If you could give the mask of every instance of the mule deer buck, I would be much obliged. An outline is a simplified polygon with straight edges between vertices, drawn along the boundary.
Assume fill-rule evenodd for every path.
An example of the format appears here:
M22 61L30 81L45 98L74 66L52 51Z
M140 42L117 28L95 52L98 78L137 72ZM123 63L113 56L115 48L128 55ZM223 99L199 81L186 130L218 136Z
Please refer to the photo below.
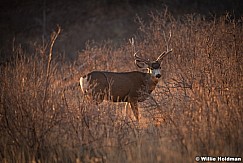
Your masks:
M84 76L80 78L80 84L82 92L90 97L98 104L102 102L103 100L107 100L115 102L128 102L130 105L134 115L139 122L138 102L142 102L146 100L146 99L151 93L155 88L158 82L158 79L161 77L160 66L163 57L173 51L168 49L167 45L167 51L165 51L160 55L158 57L155 61L151 61L142 58L137 55L137 53L134 53L135 64L140 68L147 68L147 73L137 71L125 72L119 72L97 71L93 71Z

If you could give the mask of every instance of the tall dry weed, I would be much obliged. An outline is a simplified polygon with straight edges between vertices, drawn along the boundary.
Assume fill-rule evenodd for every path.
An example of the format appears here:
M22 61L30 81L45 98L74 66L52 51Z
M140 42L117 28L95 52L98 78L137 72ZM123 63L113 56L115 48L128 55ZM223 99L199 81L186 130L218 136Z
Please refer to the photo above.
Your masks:
M83 97L78 86L78 78L90 71L95 70L120 71L129 71L137 69L133 63L133 47L128 43L118 48L114 48L113 44L109 42L100 45L88 44L85 50L81 51L74 65L65 65L52 58L44 57L41 51L31 57L26 57L20 50L18 56L12 63L1 66L1 75L0 136L0 160L7 162L39 161L44 162L160 162L195 162L195 156L227 156L242 157L243 128L242 123L243 61L242 56L243 30L241 20L236 20L227 15L209 21L198 15L190 15L184 16L177 20L168 13L168 12L152 14L150 23L146 24L139 19L141 26L140 31L135 38L135 50L139 52L141 56L154 59L167 48L165 38L171 31L172 37L169 47L173 48L173 53L167 56L162 62L162 79L149 99L139 105L142 118L140 124L124 117L121 112L125 108L124 104L105 102L98 106ZM72 82L72 87L67 86L68 80Z

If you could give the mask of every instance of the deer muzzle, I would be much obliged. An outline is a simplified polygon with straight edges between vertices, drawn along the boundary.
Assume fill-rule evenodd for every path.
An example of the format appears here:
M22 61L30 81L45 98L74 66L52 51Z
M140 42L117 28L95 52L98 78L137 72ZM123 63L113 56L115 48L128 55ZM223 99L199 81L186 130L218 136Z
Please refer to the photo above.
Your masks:
M156 78L160 78L161 76L161 74L157 74L156 77Z

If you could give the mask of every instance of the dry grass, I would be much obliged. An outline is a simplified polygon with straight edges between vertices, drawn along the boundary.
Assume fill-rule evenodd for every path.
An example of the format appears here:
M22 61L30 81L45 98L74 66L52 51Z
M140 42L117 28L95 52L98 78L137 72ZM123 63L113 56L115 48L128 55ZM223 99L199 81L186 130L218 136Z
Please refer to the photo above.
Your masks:
M97 106L84 99L78 86L78 78L91 70L128 71L135 69L132 54L133 50L129 43L125 44L119 48L113 48L112 43L106 42L101 45L87 44L87 48L82 51L74 64L68 65L51 58L49 51L44 58L42 51L38 51L30 57L26 57L25 53L19 49L15 50L16 57L14 61L1 66L0 87L1 94L0 105L0 162L7 162L139 162L194 162L196 156L229 156L242 157L243 145L243 104L242 99L243 93L243 45L243 29L242 24L228 15L209 21L205 21L202 17L194 15L185 16L179 20L176 20L166 12L164 13L151 14L151 22L147 25L141 23L140 33L135 38L136 48L143 56L153 59L166 49L164 34L172 33L171 46L174 52L162 61L162 69L163 77L149 99L139 105L142 118L140 125L131 120L124 119L119 111L124 110L124 104L106 102Z

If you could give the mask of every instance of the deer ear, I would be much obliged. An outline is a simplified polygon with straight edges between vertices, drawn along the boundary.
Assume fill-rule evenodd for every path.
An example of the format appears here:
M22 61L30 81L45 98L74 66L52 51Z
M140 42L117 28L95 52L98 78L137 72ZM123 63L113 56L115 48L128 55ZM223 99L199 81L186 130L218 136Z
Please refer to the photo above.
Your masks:
M135 60L135 64L140 68L148 68L148 65L144 62L139 60Z

